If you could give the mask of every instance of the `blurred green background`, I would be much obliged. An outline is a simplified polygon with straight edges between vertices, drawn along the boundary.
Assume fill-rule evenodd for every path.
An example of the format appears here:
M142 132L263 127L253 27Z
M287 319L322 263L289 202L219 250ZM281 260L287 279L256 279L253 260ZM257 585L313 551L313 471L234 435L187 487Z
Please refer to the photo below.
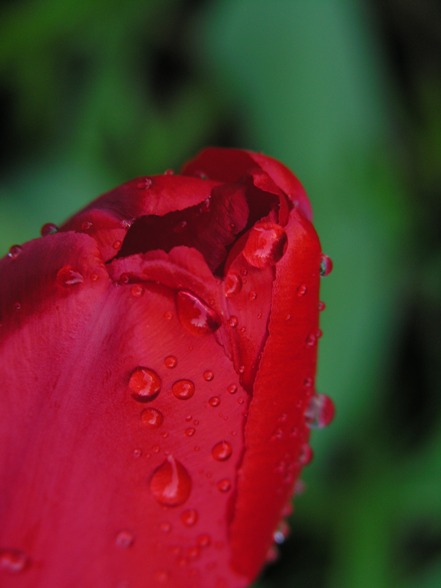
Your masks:
M177 167L206 144L252 148L277 157L293 169L305 185L313 204L316 224L325 251L334 259L334 273L323 280L323 298L328 306L321 319L325 335L320 344L319 390L334 397L338 415L331 428L313 433L315 459L304 474L306 492L296 499L291 536L281 547L279 562L267 568L256 586L260 588L308 587L321 588L440 588L441 575L441 371L437 362L441 355L441 4L434 0L89 0L19 0L3 2L0 11L0 96L2 124L0 206L0 255L7 253L9 246L38 236L39 226L48 221L59 223L93 197L133 177Z

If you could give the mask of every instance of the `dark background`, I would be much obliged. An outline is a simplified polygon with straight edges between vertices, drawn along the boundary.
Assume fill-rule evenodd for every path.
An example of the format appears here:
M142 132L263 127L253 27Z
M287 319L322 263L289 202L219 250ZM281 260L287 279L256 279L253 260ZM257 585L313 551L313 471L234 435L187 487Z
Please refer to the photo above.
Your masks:
M1 112L0 255L7 253L9 246L38 236L39 226L48 221L59 223L95 196L133 177L176 168L206 144L245 147L271 154L289 165L305 184L313 204L316 224L325 251L333 258L335 271L323 281L323 297L328 306L321 319L325 334L320 347L319 390L334 397L338 414L331 428L313 433L315 459L305 472L306 492L296 499L291 536L282 547L280 560L265 571L258 588L310 587L319 588L438 588L441 584L441 339L441 6L438 0L139 0L8 0L0 6L0 100Z

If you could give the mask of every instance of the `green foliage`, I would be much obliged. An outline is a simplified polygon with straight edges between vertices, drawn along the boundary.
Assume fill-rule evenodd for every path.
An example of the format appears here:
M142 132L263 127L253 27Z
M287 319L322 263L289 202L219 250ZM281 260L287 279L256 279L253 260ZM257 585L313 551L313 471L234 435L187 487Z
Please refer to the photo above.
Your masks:
M284 161L299 175L311 198L324 250L333 258L335 271L323 281L323 297L327 304L322 323L325 334L320 347L319 389L333 396L338 410L334 426L312 435L316 458L305 475L308 491L297 499L292 538L282 547L282 560L263 575L256 588L308 587L345 588L435 587L441 585L441 419L440 392L441 260L439 229L441 171L441 76L429 67L418 71L405 89L393 75L397 64L386 63L378 25L380 17L397 27L386 2L382 13L373 12L373 3L347 0L218 0L197 3L174 0L96 0L86 3L69 0L23 0L4 7L0 27L0 74L6 129L0 196L0 246L3 254L11 244L37 237L36 227L48 221L59 222L96 195L132 177L178 165L206 144L215 143L261 150ZM408 23L400 41L413 51L412 14L402 7L401 20ZM406 90L420 114L417 122L400 91Z

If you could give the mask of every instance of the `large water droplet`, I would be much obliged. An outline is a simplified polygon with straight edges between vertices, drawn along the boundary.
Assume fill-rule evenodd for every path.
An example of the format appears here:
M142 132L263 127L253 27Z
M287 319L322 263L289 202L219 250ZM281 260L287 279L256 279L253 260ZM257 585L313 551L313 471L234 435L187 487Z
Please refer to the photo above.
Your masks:
M177 293L176 300L177 311L180 320L184 327L194 334L199 335L211 334L219 328L221 323L221 319L215 311L199 298L186 290L181 290Z
M276 264L282 257L286 249L287 243L287 236L285 230L279 225L266 221L256 223L249 233L248 239L243 250L243 255L249 264L257 268L262 268Z
M8 255L9 258L15 259L20 255L22 251L22 247L19 245L12 245L9 250Z
M323 428L330 424L334 418L335 410L334 404L330 397L324 394L314 394L311 398L308 406L305 412L306 423L309 428Z
M153 408L148 408L143 410L141 414L141 422L145 425L150 428L157 428L161 426L163 422L164 418L162 413L158 410Z
M231 272L225 277L224 284L224 288L225 296L230 297L235 294L239 293L242 287L242 281L240 277L237 273Z
M192 482L189 474L185 467L170 454L165 461L155 470L150 480L150 490L155 499L162 505L174 507L184 504L191 494Z
M58 284L64 287L69 287L81 284L84 280L83 276L80 272L69 265L65 265L57 273L56 279Z
M333 264L331 258L323 253L320 258L320 274L323 278L324 277L330 274L333 268Z
M214 445L212 449L212 455L215 460L220 461L226 461L231 457L232 453L232 447L230 443L226 441L221 441Z
M53 223L46 223L41 227L40 232L41 236L45 236L56 233L59 229L57 225Z
M195 387L194 383L190 380L186 379L182 379L175 382L172 386L172 391L175 397L179 399L187 400L193 396L195 391Z
M161 380L157 373L149 368L141 367L137 367L131 374L128 385L134 399L140 402L147 402L153 400L159 394L161 387Z
M29 564L29 559L25 552L21 550L13 548L5 548L0 550L0 570L5 571L11 573L19 573L23 571Z
M132 533L130 531L126 530L122 530L116 535L115 540L115 545L120 548L125 549L126 549L132 546L134 542L134 537Z

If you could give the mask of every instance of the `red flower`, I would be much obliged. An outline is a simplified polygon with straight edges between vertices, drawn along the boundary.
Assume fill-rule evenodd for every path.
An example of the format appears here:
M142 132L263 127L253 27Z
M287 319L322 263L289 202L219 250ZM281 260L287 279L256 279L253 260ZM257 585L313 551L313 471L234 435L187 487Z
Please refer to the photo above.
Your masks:
M0 577L2 586L45 588L106 588L172 586L176 588L237 588L247 586L263 567L300 471L310 457L309 427L330 420L332 408L325 397L314 394L321 249L311 221L310 204L298 180L281 164L265 156L239 150L207 149L185 166L181 174L138 178L99 198L57 230L50 224L42 228L43 237L13 248L0 263L0 380L1 384L0 441Z

